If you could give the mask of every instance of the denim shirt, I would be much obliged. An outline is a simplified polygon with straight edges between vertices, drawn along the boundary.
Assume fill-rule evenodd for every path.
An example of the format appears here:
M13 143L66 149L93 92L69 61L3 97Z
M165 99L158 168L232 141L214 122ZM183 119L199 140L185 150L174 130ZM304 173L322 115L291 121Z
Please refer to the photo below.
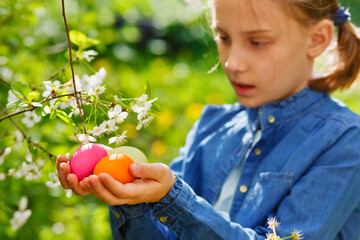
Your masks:
M135 205L109 206L113 239L197 239L201 240L220 239L230 240L235 239L246 240L265 239L268 232L267 219L276 216L281 223L277 229L277 234L282 237L289 236L295 229L302 230L304 239L329 240L358 240L360 235L360 118L339 101L325 94L306 88L295 95L281 102L270 103L257 108L246 108L237 103L232 105L206 106L197 122L187 136L185 146L181 148L179 157L173 160L170 166L177 178L169 194L155 204L144 203ZM248 150L250 151L245 160L239 181L234 183L238 187L229 213L218 212L212 206L216 201L228 175L244 157ZM255 145L251 146L257 128L261 128L261 138Z

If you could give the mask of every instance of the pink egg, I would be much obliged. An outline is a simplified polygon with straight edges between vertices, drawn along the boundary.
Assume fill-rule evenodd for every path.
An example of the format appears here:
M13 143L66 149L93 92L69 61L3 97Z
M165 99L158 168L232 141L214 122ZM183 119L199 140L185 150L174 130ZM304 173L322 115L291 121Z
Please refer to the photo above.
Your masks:
M69 163L71 168L71 172L77 175L79 181L93 174L93 171L96 165L100 160L108 155L106 150L102 145L94 144L88 143L90 144L85 144L83 145L74 152L70 159Z

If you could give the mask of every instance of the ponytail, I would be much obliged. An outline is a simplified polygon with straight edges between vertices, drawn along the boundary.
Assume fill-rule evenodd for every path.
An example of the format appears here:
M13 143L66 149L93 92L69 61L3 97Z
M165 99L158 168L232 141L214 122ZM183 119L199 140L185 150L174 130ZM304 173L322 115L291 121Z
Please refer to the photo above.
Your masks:
M360 37L357 31L355 26L349 22L347 22L338 26L337 49L337 61L334 66L330 74L314 79L310 81L310 87L317 91L321 91L326 93L330 93L338 89L345 89L350 87L353 83L359 76L360 68Z

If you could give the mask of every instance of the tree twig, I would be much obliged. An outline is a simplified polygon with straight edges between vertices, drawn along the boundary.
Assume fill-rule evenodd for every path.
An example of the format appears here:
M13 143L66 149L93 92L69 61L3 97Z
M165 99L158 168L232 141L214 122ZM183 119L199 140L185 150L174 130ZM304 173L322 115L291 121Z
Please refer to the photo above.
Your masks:
M7 115L1 118L0 117L0 122L1 122L6 119L25 112L32 111L36 108L38 107L34 106L31 106L31 107L15 112ZM49 97L45 99L44 99L40 102L41 104L48 101L59 98L69 96L75 96L75 93L70 93L66 94L60 95L50 97L49 99ZM2 112L2 113L6 113L6 109L5 108Z
M8 86L9 87L11 87L10 83L6 82L4 79L0 78L0 82L1 82Z
M83 117L82 111L83 111L81 100L78 99L81 98L81 93L79 93L80 97L78 97L78 94L76 88L75 76L74 72L73 63L72 57L71 44L68 27L66 18L65 9L65 5L64 0L62 0L62 13L66 31L67 35L67 36L69 51L70 62L69 63L71 67L72 77L74 88L75 96L77 104L79 109L79 113L85 134L87 133L84 122Z
M67 62L63 67L55 72L49 77L48 77L47 81L49 81L55 77L61 72L65 71L68 66L70 63L71 62Z
M14 126L16 127L23 137L23 138L27 140L29 144L34 146L39 149L48 154L50 158L56 158L56 156L44 148L43 146L36 142L31 141L30 139L24 132L11 117L8 117ZM1 105L0 107L4 110L4 109Z

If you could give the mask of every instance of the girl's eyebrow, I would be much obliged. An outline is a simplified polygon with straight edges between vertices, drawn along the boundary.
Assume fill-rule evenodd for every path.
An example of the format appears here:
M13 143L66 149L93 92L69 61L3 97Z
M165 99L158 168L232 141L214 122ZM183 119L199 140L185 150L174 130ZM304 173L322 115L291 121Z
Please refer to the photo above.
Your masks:
M267 29L256 29L254 30L249 30L241 31L240 34L249 35L255 35L265 33L269 33L273 32L273 30ZM221 28L222 27L216 26L213 28L215 29L219 32L225 33L226 31Z

